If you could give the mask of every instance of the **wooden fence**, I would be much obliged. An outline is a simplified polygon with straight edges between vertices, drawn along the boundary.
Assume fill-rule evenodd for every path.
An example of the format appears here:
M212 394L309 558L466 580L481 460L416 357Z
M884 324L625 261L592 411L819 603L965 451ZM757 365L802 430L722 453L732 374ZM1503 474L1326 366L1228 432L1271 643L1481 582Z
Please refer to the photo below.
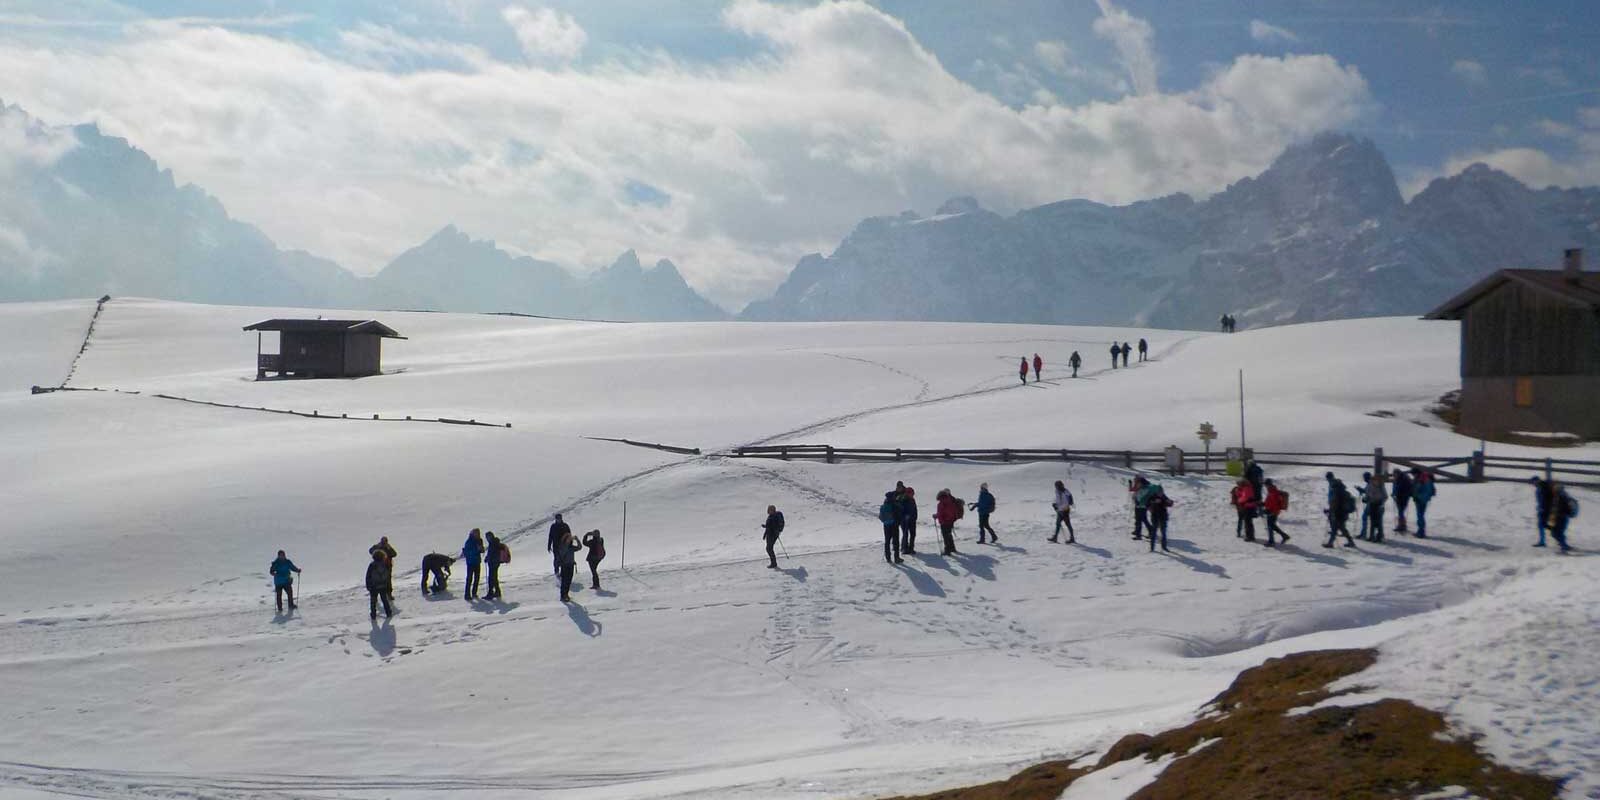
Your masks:
M1138 471L1163 472L1175 475L1194 473L1207 474L1225 469L1226 461L1223 455L1187 452L1175 447L1160 451L1050 449L872 448L844 448L818 444L782 444L738 447L724 454L729 457L791 460L893 462L922 461L956 461L990 463L1036 463L1053 462L1092 463ZM1264 467L1293 466L1386 473L1395 468L1428 470L1440 483L1523 482L1534 476L1558 480L1565 485L1600 489L1600 461L1489 455L1478 449L1465 456L1396 456L1377 448L1369 452L1305 452L1253 451L1253 458Z

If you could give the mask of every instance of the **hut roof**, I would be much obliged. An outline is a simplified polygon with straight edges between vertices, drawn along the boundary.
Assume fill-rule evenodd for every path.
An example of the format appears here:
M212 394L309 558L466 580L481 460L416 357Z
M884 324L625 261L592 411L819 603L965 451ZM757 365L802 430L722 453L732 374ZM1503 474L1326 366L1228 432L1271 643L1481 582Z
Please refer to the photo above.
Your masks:
M305 332L321 332L376 335L385 338L406 339L388 326L374 320L291 319L271 319L242 328L246 331Z
M1575 279L1563 270L1505 269L1493 273L1425 315L1423 319L1438 320L1451 320L1460 319L1464 310L1483 296L1509 282L1514 282L1532 289L1556 296L1576 305L1586 306L1593 310L1600 310L1600 273L1586 272L1578 274Z

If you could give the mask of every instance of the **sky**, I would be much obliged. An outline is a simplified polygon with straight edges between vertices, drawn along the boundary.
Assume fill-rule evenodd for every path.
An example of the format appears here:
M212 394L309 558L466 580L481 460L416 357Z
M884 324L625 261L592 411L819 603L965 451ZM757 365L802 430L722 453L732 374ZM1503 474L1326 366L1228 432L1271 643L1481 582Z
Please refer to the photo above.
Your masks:
M832 250L862 218L911 210L930 215L945 199L966 194L1003 213L1071 197L1121 204L1180 191L1204 197L1265 168L1283 147L1328 128L1370 137L1389 158L1406 194L1482 160L1536 186L1600 185L1600 19L1591 0L1528 2L1035 0L723 1L292 0L0 0L0 100L56 125L92 122L137 146L288 248L305 249L367 275L448 224L506 248L587 271L633 247L646 262L670 258L695 287L730 310L770 293L802 255Z

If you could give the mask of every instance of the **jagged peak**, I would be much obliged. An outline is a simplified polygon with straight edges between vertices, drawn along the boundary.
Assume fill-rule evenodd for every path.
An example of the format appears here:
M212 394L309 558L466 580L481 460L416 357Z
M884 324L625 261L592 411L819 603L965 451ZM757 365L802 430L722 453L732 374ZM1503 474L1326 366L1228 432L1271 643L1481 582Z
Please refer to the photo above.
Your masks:
M669 260L664 258L658 260L654 266L649 270L649 274L672 278L679 282L684 282L681 273L675 265Z
M630 248L619 255L607 269L608 272L642 273L643 268L635 250Z
M935 216L946 216L977 212L983 210L976 197L965 195L949 198L935 211Z

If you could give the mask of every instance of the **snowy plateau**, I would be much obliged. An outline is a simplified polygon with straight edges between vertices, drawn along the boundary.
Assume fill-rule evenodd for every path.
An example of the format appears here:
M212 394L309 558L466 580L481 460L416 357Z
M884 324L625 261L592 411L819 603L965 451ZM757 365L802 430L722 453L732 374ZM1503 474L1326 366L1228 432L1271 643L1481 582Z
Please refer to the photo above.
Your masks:
M813 443L866 447L1198 448L1195 427L1210 420L1228 445L1237 441L1237 369L1245 370L1249 443L1258 449L1466 456L1479 442L1408 421L1457 384L1458 326L1396 317L1289 325L1227 335L1159 330L965 323L597 323L464 314L384 312L375 316L409 338L384 344L384 376L342 381L254 381L254 321L319 313L116 298L106 304L81 355L92 299L0 304L0 761L0 796L132 798L868 798L992 781L1047 758L1096 757L1124 735L1183 726L1242 670L1287 653L1338 647L1377 647L1378 664L1349 680L1366 697L1401 697L1438 711L1500 763L1565 779L1565 798L1600 797L1600 568L1587 515L1574 521L1572 557L1535 547L1531 489L1519 484L1444 484L1429 513L1429 540L1393 535L1387 545L1321 549L1321 468L1284 468L1271 474L1291 491L1290 546L1273 551L1235 538L1225 479L1159 476L1174 501L1171 555L1131 540L1125 468L1080 464L786 462L725 457L738 444ZM997 497L998 546L976 544L974 514L956 524L959 556L916 555L897 568L881 558L877 503L897 479L919 489L928 541L934 492L945 487L970 500L985 481ZM500 604L462 600L459 567L445 595L421 595L417 567L424 553L456 553L472 526L502 533L514 551ZM559 603L543 541L553 513L608 537L598 593L582 575L571 606ZM369 545L385 534L399 551L395 619L369 623L362 580ZM1071 797L1126 796L1165 768L1160 760L1126 764L1068 791ZM304 569L300 609L275 615L265 570L279 548ZM1077 545L1049 543L1051 484L1062 479L1077 496ZM787 515L779 570L767 570L758 528L770 503ZM1106 362L1109 341L1149 339L1152 360L1114 372ZM687 456L584 437L622 438L701 448ZM1045 380L1018 386L1018 357L1043 356ZM317 413L322 419L182 402L157 396ZM405 422L406 417L473 419L502 427ZM1542 456L1550 451L1490 443L1493 453ZM29 394L70 376L67 387L108 390ZM1077 380L1061 367L1075 349L1086 361ZM1600 449L1588 444L1559 453L1593 460Z

